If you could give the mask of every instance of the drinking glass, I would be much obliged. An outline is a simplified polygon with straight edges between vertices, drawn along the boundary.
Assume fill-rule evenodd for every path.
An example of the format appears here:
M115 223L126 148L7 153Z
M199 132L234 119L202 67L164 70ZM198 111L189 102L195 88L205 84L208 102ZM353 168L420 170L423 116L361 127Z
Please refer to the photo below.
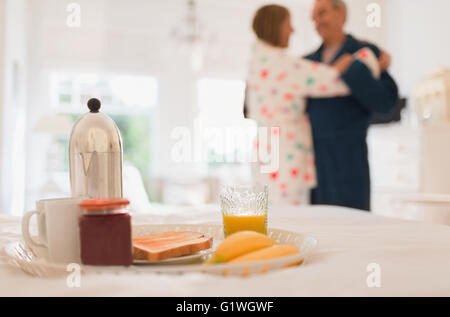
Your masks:
M224 235L226 237L231 234L238 231L247 230L256 231L267 235L268 191L266 185L249 185L247 186L227 186L222 189L220 196L220 202L223 219Z

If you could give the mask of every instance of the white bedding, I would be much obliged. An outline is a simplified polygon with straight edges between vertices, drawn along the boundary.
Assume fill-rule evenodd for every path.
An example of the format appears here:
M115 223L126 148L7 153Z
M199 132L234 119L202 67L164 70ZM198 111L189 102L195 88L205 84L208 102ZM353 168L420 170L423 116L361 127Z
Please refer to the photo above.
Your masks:
M108 274L82 275L80 288L68 288L65 278L43 278L31 277L8 262L3 247L7 244L21 239L20 228L20 218L0 216L0 296L267 296L271 297L280 296L450 296L450 227L381 217L364 212L345 208L321 206L317 207L306 207L270 208L268 226L310 234L318 239L318 247L304 265L247 278L214 276L199 273L183 275L129 274L114 275ZM133 215L133 223L221 223L218 206L209 206L199 208L159 207L155 206L145 215ZM367 278L371 273L366 270L371 262L380 266L380 287L368 287Z

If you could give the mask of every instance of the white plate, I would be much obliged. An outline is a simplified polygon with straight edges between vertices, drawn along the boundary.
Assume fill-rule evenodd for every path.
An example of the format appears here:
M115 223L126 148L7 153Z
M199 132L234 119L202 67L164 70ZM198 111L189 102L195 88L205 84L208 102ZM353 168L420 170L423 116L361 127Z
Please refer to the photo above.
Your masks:
M317 240L312 237L289 231L278 229L268 228L268 235L278 243L295 245L299 248L300 253L279 258L248 263L229 263L206 265L198 262L206 260L215 248L223 239L223 227L219 225L213 225L205 224L201 225L175 224L167 225L133 225L133 236L140 236L169 231L196 231L213 237L213 248L187 257L174 258L170 261L153 263L145 261L145 265L138 263L127 267L123 266L91 266L81 265L81 273L95 273L112 272L117 274L138 273L155 273L178 274L193 272L199 272L224 275L236 275L245 276L262 273L282 268L289 264L296 262L304 262L317 244ZM19 267L26 272L35 276L50 276L67 275L67 264L50 263L41 257L39 249L29 249L24 242L16 242L5 247L5 251L11 263Z

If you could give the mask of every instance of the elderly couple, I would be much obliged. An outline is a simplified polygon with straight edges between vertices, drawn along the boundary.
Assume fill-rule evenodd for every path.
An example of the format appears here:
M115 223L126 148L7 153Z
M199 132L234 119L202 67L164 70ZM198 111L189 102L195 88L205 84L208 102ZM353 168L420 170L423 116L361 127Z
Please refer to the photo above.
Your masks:
M262 173L260 168L254 168L255 182L267 184L271 201L277 204L296 205L309 203L345 206L370 211L370 180L366 137L371 115L376 112L390 112L394 107L398 97L397 86L387 71L391 58L372 44L358 40L343 31L346 15L346 6L342 0L315 0L312 15L316 29L324 42L318 50L303 58L289 55L286 51L292 31L291 16L286 8L276 5L264 6L257 11L253 20L253 29L258 39L253 48L249 75L247 81L245 115L255 120L259 126L277 127L270 132L279 138L279 169L270 173Z

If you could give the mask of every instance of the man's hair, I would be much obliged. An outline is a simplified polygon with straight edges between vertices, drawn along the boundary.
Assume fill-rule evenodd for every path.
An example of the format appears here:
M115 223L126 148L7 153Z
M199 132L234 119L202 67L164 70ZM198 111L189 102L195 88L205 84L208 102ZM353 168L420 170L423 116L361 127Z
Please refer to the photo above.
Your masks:
M334 9L339 9L343 8L345 12L345 21L347 18L348 13L347 11L347 7L346 3L342 0L331 0L332 5Z
M346 3L342 0L332 0L333 7L336 9L344 7L342 8L346 9Z
M252 27L257 37L265 42L270 44L274 46L280 46L281 42L281 34L280 32L282 23L284 22L289 13L288 9L282 6L276 5L266 5L257 10L253 19Z

